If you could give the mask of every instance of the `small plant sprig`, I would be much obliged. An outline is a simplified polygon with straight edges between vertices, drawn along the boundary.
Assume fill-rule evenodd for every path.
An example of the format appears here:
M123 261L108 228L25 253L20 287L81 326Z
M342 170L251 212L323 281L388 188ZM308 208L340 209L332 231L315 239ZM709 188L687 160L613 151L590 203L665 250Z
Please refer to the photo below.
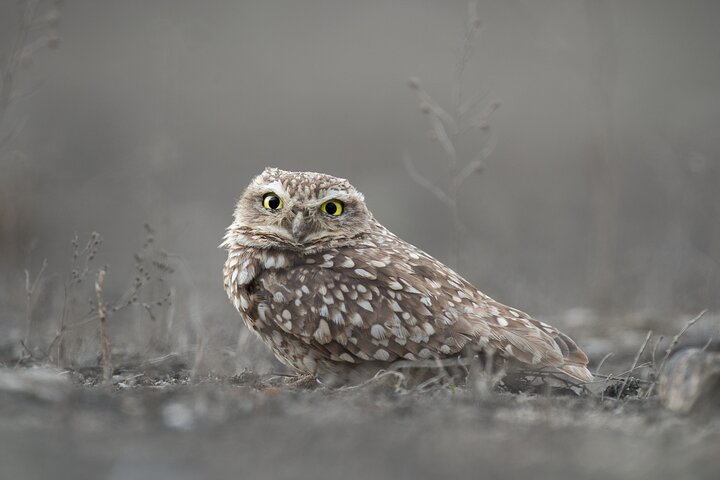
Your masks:
M131 307L138 307L144 310L151 321L155 321L157 317L155 309L171 305L172 297L165 281L166 277L174 272L174 268L169 261L169 254L155 245L155 232L150 226L145 225L146 235L142 250L135 254L135 277L133 282L115 301L107 301L106 296L106 280L109 270L107 265L96 267L92 266L103 240L98 232L92 232L85 243L76 235L72 241L72 253L70 270L62 285L62 304L55 334L43 354L30 348L27 339L32 328L31 301L45 269L45 264L34 281L30 283L30 275L26 275L26 289L28 297L28 332L22 345L33 359L37 355L42 359L62 365L72 363L68 357L66 342L69 332L98 321L99 329L100 352L99 359L106 381L112 376L112 368L111 345L108 330L110 318L116 313ZM87 301L84 313L80 301L92 288L92 294ZM95 285L89 285L87 280L92 277Z
M490 130L489 120L492 114L500 108L501 102L497 100L487 101L487 93L483 93L466 102L463 95L463 79L466 67L474 51L482 29L477 13L477 4L470 1L468 9L468 20L464 37L456 62L452 95L452 107L448 110L442 107L422 86L420 79L413 77L408 81L409 87L416 92L420 103L420 109L430 123L430 137L439 143L445 155L445 159L448 169L449 180L447 188L442 188L420 173L407 152L403 157L403 163L408 173L413 180L431 193L449 209L453 222L453 230L451 242L450 261L452 268L457 266L459 254L459 236L463 229L458 207L458 198L461 187L473 174L483 172L486 162L496 146L496 136ZM485 134L484 145L476 155L467 161L459 161L456 144L459 137L470 131L478 131Z

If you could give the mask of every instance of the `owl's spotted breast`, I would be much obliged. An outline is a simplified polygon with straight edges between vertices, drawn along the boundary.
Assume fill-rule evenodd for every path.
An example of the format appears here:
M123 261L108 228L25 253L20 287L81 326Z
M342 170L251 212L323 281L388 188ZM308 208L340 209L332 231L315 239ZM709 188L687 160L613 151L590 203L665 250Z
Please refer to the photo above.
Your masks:
M325 180L315 183L333 186L315 194L312 189L283 179L293 173L272 170L263 174L256 194L243 196L236 211L236 222L230 226L223 245L229 252L224 271L225 288L246 324L259 335L281 361L303 373L322 374L367 367L380 368L398 360L414 360L452 357L468 345L487 350L535 367L552 367L580 381L593 379L586 367L587 358L571 339L553 327L533 319L521 311L502 305L479 291L459 275L426 253L395 236L371 217L358 193L347 184L344 190L336 190L344 183ZM256 202L268 189L297 211L284 223L293 229L299 215L311 222L309 240L305 243L284 229L282 220L274 216L257 226L248 224L247 218L259 218L239 211L247 197ZM340 231L324 207L325 216L313 210L339 197L344 215L354 214L362 219L362 229L348 221ZM283 188L284 183L303 193L303 202L296 202Z

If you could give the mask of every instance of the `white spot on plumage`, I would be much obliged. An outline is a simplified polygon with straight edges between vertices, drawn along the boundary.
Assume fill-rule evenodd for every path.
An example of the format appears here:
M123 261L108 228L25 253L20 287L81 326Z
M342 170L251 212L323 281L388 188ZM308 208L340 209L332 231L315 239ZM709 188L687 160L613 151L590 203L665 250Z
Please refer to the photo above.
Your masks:
M290 320L292 316L291 315L290 311L286 309L285 308L282 312L282 318L285 320Z
M393 290L402 290L403 288L402 284L396 281L392 281L388 283L388 287Z
M342 360L349 363L355 363L355 361L353 357L349 354L347 353L343 353L338 357Z
M260 318L263 322L267 322L266 315L267 305L263 303L259 303L257 307L257 311Z
M247 296L243 294L239 296L240 300L240 306L243 311L247 311L249 308L249 300Z
M499 325L504 327L508 326L508 322L504 317L500 316L499 316L495 318L497 319L496 320Z
M377 268L383 268L387 266L384 262L376 260L370 260L368 263L373 266Z
M329 314L327 305L323 305L320 309L319 311L319 315L322 317L323 317L327 318Z
M425 278L426 283L427 283L434 289L438 289L442 286L439 283L434 280L430 278Z
M374 354L374 358L380 361L385 361L389 360L390 356L388 352L386 350L382 349L378 349Z
M357 305L366 310L370 312L373 312L374 310L371 304L366 300L358 300L357 303Z
M376 276L366 270L361 268L358 268L353 271L358 275L364 278L373 279L377 278L376 277Z
M384 339L386 336L385 328L382 325L376 324L371 327L371 335L375 338L380 339Z
M421 299L421 303L429 307L432 306L432 302L430 298L427 296L423 296Z
M333 316L332 319L335 324L340 325L344 325L345 321L343 316L340 312L336 312Z
M328 323L323 319L321 319L318 324L318 328L314 332L313 336L319 343L324 344L329 343L331 339L330 329Z
M356 326L361 328L364 324L364 322L362 318L359 313L355 312L354 312L351 317L351 323Z
M245 270L240 271L237 281L238 284L243 285L247 284L251 281L254 275L254 268L252 272L249 270L245 269Z
M418 352L418 356L421 358L428 359L433 357L433 356L432 352L428 349L427 348L423 348Z
M339 265L340 267L347 268L352 268L356 265L355 264L352 259L348 258L350 257L345 257L344 261L340 264Z

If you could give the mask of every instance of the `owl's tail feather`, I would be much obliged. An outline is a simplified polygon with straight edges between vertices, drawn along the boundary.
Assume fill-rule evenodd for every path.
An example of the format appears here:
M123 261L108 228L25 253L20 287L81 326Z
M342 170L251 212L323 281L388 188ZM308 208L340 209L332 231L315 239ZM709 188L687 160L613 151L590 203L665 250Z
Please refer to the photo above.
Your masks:
M591 382L595 379L587 367L588 357L570 337L549 325L538 321L523 312L510 308L487 297L478 317L465 317L456 324L457 329L469 338L474 338L481 348L488 348L507 359L519 362L533 368L550 368L581 382Z
M558 366L558 370L572 378L582 382L591 382L595 379L592 374L586 366L582 365L573 365L567 364L559 367Z

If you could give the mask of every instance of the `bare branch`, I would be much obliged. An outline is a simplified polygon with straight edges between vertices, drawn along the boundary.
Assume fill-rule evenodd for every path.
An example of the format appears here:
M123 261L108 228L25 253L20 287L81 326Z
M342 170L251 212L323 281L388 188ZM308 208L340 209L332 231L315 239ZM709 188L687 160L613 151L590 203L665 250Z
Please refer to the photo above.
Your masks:
M406 151L403 155L403 163L409 175L416 183L429 191L436 196L436 198L448 207L452 208L452 202L449 196L440 188L434 184L417 171L409 155Z

